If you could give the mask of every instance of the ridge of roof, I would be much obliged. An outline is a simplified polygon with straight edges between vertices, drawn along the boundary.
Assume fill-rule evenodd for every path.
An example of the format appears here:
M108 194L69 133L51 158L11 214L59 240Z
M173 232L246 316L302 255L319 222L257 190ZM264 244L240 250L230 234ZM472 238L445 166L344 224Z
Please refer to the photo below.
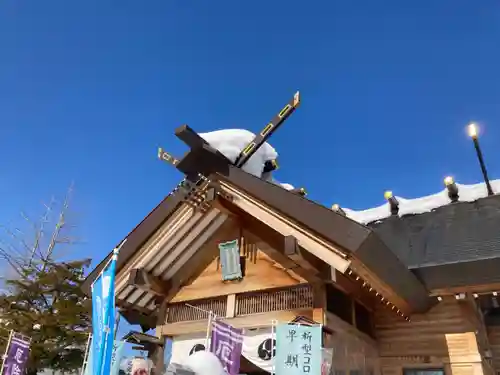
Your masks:
M395 196L399 204L398 214L393 216L401 217L417 215L423 214L431 212L440 207L456 204L450 200L447 188L441 191L430 195L411 199L407 199L403 197ZM392 216L391 211L390 204L387 202L381 205L363 210L354 210L342 207L342 209L349 218L365 225L375 223L379 221L387 219ZM485 182L474 184L463 184L455 183L459 193L458 202L473 202L488 197ZM489 181L495 193L500 194L500 179Z

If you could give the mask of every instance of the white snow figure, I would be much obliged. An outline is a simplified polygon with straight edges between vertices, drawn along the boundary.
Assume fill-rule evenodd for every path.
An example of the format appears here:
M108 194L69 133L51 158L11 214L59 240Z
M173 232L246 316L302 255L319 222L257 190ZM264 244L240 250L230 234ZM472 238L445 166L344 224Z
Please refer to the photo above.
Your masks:
M215 354L207 351L197 351L188 357L186 361L182 364L190 369L197 375L227 375L220 361Z
M198 134L213 147L219 151L231 161L234 162L244 148L254 139L255 135L249 131L241 129L228 129L222 130ZM276 160L278 156L277 152L271 145L266 142L259 148L245 164L242 168L245 172L261 178L265 162L271 160Z

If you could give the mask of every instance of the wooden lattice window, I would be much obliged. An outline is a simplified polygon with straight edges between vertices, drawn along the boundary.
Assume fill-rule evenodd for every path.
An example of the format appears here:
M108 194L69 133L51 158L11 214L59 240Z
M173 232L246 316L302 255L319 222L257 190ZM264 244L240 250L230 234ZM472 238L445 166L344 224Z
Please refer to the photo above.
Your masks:
M204 320L208 319L210 311L217 316L222 317L226 316L227 296L215 298L176 303L170 304L168 308L167 323L171 323L191 321Z
M284 289L247 294L241 294L236 296L236 315L246 315L274 311L289 310L313 307L313 293L312 288L308 285L304 285L302 286Z

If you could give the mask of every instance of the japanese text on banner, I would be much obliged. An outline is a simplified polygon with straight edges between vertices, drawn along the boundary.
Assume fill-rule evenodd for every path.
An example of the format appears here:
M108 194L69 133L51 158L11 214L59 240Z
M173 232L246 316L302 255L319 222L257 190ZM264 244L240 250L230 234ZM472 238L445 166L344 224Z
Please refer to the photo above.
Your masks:
M320 375L322 358L321 352L322 336L322 330L321 326L307 326L301 325L279 324L276 330L277 343L275 369L276 375Z
M16 337L14 333L7 352L5 359L4 357L3 375L20 375L24 374L25 368L28 360L29 354L30 341L20 338Z

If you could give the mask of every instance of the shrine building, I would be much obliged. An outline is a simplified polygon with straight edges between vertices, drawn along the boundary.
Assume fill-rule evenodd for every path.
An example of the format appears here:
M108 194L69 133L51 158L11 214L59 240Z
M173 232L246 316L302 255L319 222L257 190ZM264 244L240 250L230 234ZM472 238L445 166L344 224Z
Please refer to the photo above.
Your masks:
M451 199L446 204L423 213L400 215L397 202L389 195L384 218L365 223L355 221L339 207L333 209L311 201L301 193L258 178L221 159L213 149L205 146L191 149L184 164L185 176L200 176L194 184L184 181L129 233L118 258L116 280L116 304L123 317L131 324L140 325L144 331L155 329L156 339L136 339L150 342L150 356L160 366L166 337L173 340L172 360L181 361L194 352L205 349L208 312L233 326L245 329L241 374L265 374L270 372L273 355L273 325L277 322L296 322L323 325L323 347L334 349L332 375L463 375L500 374L500 302L497 294L500 290L500 195L494 195L463 202ZM111 253L90 274L85 284L86 291L109 257ZM229 251L221 252L221 244L229 247Z

